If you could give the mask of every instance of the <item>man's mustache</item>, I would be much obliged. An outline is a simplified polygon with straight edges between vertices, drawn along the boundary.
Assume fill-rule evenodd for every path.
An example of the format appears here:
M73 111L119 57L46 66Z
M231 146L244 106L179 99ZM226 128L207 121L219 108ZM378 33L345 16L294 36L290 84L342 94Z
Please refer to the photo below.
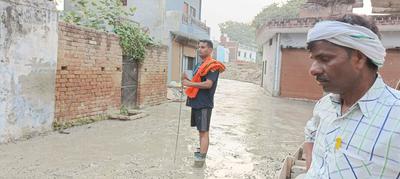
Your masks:
M329 81L327 77L321 76L317 76L316 79L317 81L322 82L328 82Z

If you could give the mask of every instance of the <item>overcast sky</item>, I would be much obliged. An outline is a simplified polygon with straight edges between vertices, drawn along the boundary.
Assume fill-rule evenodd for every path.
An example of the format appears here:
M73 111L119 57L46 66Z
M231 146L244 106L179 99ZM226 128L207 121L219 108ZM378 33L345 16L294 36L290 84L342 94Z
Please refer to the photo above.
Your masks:
M224 22L230 20L241 22L251 22L256 15L265 7L275 2L281 2L285 0L203 0L202 16L202 20L206 22L207 26L211 27L211 39L215 40L214 39L218 40L220 35L220 31L218 25L219 24Z
M265 7L273 3L279 3L286 2L286 0L203 0L202 15L202 21L206 21L207 26L211 27L211 39L219 40L220 32L218 25L219 24L229 20L250 23L257 14ZM355 9L354 12L364 14L370 14L372 9L370 0L364 0L364 8L360 9ZM62 9L64 0L56 0L58 3L58 8Z
M257 14L265 7L275 2L277 3L286 2L286 0L203 0L202 16L202 20L206 22L207 26L211 27L211 39L219 40L220 32L218 25L219 24L224 22L230 20L241 22L246 22L250 23ZM362 13L371 12L371 5L370 0L364 0L364 6L368 8L354 10L358 13Z

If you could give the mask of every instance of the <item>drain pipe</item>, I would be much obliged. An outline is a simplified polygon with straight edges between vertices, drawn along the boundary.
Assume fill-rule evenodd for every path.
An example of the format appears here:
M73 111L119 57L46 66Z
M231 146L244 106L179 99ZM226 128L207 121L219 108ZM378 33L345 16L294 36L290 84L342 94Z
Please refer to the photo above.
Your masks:
M276 39L276 48L275 57L274 80L273 96L280 96L280 87L281 63L281 33L278 33Z
M180 80L181 76L184 72L184 67L185 69L184 64L185 64L184 61L185 60L184 57L184 45L182 44L180 44L180 71L179 78Z

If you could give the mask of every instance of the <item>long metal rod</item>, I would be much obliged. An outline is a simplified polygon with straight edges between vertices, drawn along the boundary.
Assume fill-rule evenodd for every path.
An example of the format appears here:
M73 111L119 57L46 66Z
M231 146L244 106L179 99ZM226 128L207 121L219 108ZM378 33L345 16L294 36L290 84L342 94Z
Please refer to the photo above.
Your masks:
M183 92L183 88L181 89L180 102L179 113L178 122L178 126L177 130L176 141L174 157L174 163L175 165L177 152L179 138L180 128L181 115L182 111Z
M180 103L179 112L178 123L176 139L175 143L176 143L175 147L174 156L174 164L175 166L177 151L179 139L180 127L181 115L182 111L183 95L184 90L182 83L182 79L181 81L181 87L180 91L181 95L180 96ZM181 44L180 64L180 75L184 74L183 73L183 47Z

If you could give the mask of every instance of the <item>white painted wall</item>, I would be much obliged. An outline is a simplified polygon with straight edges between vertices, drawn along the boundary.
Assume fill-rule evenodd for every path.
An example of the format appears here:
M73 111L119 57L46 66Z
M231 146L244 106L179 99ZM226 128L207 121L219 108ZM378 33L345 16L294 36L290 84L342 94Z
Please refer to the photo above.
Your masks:
M277 41L277 37L276 35L271 38L272 39L271 43L271 45L269 40L265 41L267 42L263 44L263 62L266 63L266 68L264 69L263 76L263 88L271 94L273 93L274 85L275 73L275 69L276 49Z
M272 38L272 45L269 44L269 39L264 39L265 43L262 45L263 49L263 61L267 63L266 72L263 72L263 88L272 94L276 95L280 92L273 88L279 86L279 82L276 84L277 74L279 78L280 70L280 65L275 62L281 61L279 56L277 60L277 52L280 52L280 48L277 48L277 33ZM285 48L306 48L306 39L307 33L286 33L281 35L280 40L280 47ZM388 31L381 32L382 34L382 41L386 49L400 47L400 29L398 32Z
M383 32L382 35L382 41L385 48L399 48L400 46L400 29L399 27L399 31L395 32Z
M285 34L281 34L281 44L283 48L304 48L306 47L306 43L307 35L306 33L289 33L291 34L286 33Z
M224 61L225 63L229 62L229 58L230 54L229 48L224 48L225 50L224 56L225 54Z
M291 34L286 33L281 35L281 44L283 48L305 48L306 46L306 42L307 34L305 33L289 33ZM382 42L386 49L387 48L393 48L400 47L400 28L398 32L390 31L385 31L381 32L382 36Z
M0 0L0 15L1 19L0 30L0 133L0 143L8 142L22 137L50 130L53 122L55 110L55 83L58 40L57 25L58 27L58 16L54 2L46 0L37 0L33 2L29 0Z
M238 51L237 58L239 61L244 61L251 62L255 63L256 61L257 52L252 50L247 49L239 47Z
M169 38L168 40L169 35L166 30L166 21L165 23L166 15L166 0L128 0L128 8L136 7L136 11L134 16L130 18L136 22L140 22L141 26L149 28L150 35L163 44L168 46Z

